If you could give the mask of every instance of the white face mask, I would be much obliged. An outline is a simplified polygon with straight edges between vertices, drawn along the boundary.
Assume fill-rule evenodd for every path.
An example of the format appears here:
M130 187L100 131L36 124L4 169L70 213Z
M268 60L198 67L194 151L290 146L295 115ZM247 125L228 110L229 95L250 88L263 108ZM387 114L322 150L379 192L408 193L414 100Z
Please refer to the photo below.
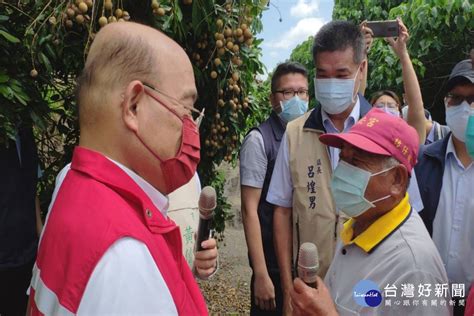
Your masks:
M446 106L446 122L448 126L451 130L454 136L460 141L465 142L466 128L471 109L467 101L463 101L462 103L456 106Z
M336 78L322 79L315 78L314 82L315 88L315 97L321 104L323 110L329 114L338 114L343 112L355 101L354 90L355 82L360 69L360 65L353 79L340 79Z
M386 107L386 105L382 110L388 114L396 117L400 117L400 113L398 109Z

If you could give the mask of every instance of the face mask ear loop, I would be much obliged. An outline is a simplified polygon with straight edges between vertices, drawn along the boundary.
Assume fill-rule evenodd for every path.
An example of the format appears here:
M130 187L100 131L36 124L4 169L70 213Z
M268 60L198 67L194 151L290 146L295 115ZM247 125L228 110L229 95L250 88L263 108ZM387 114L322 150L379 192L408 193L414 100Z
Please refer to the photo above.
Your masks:
M281 114L284 110L284 106L283 101L279 101L281 112Z
M371 177L379 175L389 171L394 168L398 166L398 164L394 166L388 168L375 173L371 174Z
M383 197L370 202L371 203L373 204L386 199L392 196L390 195L385 196Z
M205 108L203 108L195 122L194 122L198 130L199 130L199 128L204 117Z
M391 167L378 172L371 175L371 177L379 175L389 171L394 168L398 166L399 165L396 165ZM383 197L370 202L371 203L373 204L386 199L392 196L390 195L388 195Z

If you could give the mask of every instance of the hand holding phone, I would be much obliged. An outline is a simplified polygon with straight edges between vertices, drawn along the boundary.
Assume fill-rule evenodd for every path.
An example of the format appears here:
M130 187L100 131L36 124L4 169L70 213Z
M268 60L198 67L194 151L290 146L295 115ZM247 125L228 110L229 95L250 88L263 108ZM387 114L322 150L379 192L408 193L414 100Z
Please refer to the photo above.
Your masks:
M366 22L366 27L370 28L371 29L373 33L373 37L385 37L383 38L392 37L398 37L399 35L399 25L397 20L389 20L387 21L370 21Z
M400 60L404 59L409 58L407 47L407 43L409 39L409 33L407 28L402 21L399 17L396 21L398 22L398 26L399 32L398 36L396 38L390 37L384 39L388 42L395 53L400 59Z

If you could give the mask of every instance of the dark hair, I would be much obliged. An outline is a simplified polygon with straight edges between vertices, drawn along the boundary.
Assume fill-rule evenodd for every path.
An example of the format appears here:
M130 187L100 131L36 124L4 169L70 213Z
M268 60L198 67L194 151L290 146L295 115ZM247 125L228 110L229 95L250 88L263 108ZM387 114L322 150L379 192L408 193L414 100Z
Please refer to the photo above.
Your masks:
M282 76L293 73L298 73L302 75L306 78L308 78L308 73L306 68L301 64L297 62L293 62L289 61L289 62L280 63L276 68L272 76L271 83L271 92L274 93L277 88L278 81Z
M390 90L382 90L374 93L372 95L370 103L373 107L374 104L380 97L385 95L390 97L394 99L397 103L400 110L401 104L400 99L396 93Z
M313 57L316 62L317 53L326 52L343 51L349 47L353 48L354 55L353 59L354 63L359 64L363 61L366 55L366 46L364 38L358 26L351 22L345 21L331 21L322 27L315 36L312 51Z

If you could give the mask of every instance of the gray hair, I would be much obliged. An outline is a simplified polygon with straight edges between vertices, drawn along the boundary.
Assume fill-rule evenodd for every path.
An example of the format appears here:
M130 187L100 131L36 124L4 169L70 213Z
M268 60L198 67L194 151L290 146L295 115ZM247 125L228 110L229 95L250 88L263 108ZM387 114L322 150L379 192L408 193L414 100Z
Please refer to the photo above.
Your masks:
M390 156L383 159L382 164L382 165L384 169L388 169L399 165L401 164L398 160L393 157ZM408 180L404 189L405 193L406 193L407 190L410 182L410 174L408 171Z
M389 156L391 157L386 157L382 162L383 168L386 169L393 167L394 167L400 164L400 162L393 157Z

